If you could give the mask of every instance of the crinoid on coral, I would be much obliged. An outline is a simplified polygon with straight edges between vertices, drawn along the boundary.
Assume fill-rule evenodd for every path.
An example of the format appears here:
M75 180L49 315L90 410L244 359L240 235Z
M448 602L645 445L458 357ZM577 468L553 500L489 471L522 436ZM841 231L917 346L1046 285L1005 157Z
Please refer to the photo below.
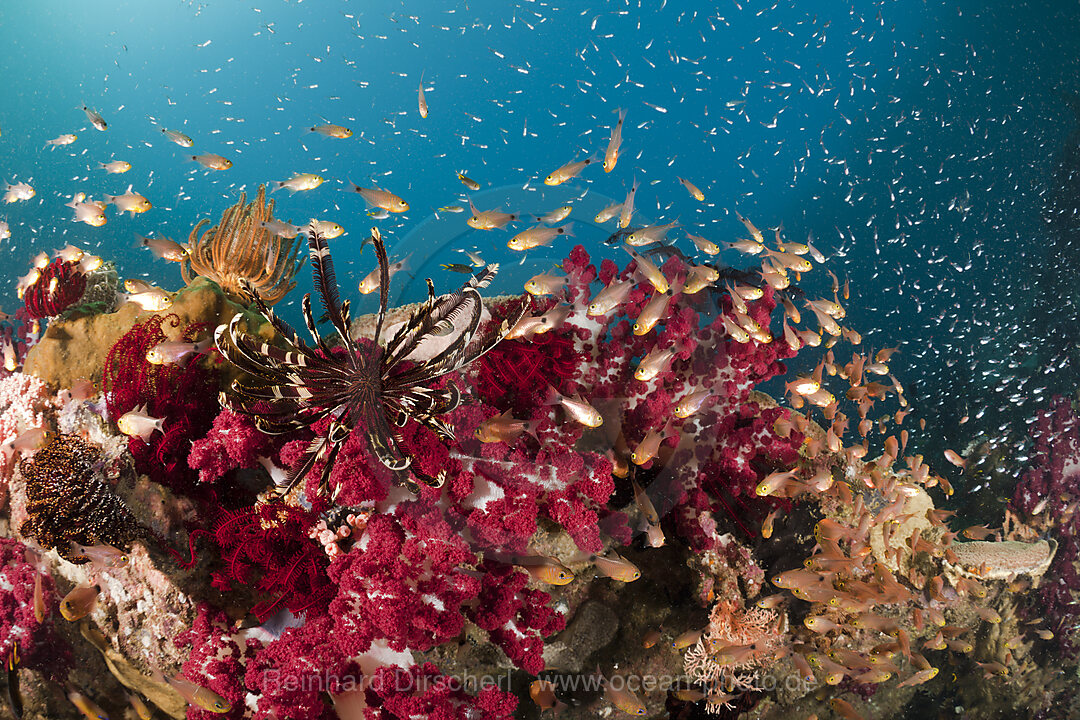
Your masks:
M181 341L193 341L210 331L205 324L192 324L180 330L180 317L171 314L154 316L136 325L115 343L106 357L103 369L102 385L110 417L115 420L139 406L145 406L146 414L166 419L161 433L155 432L146 439L130 437L129 448L136 461L136 468L158 482L177 490L188 491L194 486L195 474L187 464L192 439L204 437L211 426L217 409L216 397L217 386L210 372L198 362L188 362L183 368L178 364L154 364L148 361L147 354L152 348L178 334ZM166 328L173 329L173 334L166 334Z
M22 461L19 469L26 483L28 519L22 523L19 532L23 537L32 538L47 549L54 549L62 556L74 563L89 562L85 556L71 554L70 542L86 546L105 544L125 549L131 541L141 538L157 539L150 531L139 524L123 500L111 491L98 475L97 467L101 462L101 455L92 445L74 435L58 435L35 453L33 457Z
M298 254L302 244L296 237L290 239L282 238L264 227L264 223L273 220L274 201L265 202L265 186L259 185L255 201L245 205L246 195L242 192L238 202L224 211L220 221L200 235L199 230L211 220L204 218L198 222L189 235L186 255L181 264L181 274L189 286L198 275L215 281L226 293L235 298L244 298L241 283L246 281L259 292L261 299L268 305L273 305L286 295L295 285L294 277L299 269Z
M30 317L38 319L57 316L80 301L87 286L87 276L78 262L68 261L61 257L56 257L41 270L37 280L25 288L23 298L26 310Z
M340 302L332 261L325 239L312 227L307 230L314 277L327 314L343 347L337 351L317 332L309 294L304 296L302 310L315 347L304 342L291 327L275 316L263 300L258 288L242 280L241 285L289 347L284 351L238 331L239 315L217 333L218 348L231 362L255 377L236 381L226 403L234 410L254 417L257 426L266 433L281 434L331 416L326 432L314 440L290 474L289 489L304 477L324 457L320 486L325 491L337 452L356 426L364 424L372 452L408 486L415 489L409 471L427 485L440 487L446 478L443 470L431 474L414 465L412 456L400 447L398 429L415 420L445 442L454 442L453 428L439 417L461 404L460 390L452 383L436 388L437 379L464 367L493 348L525 314L529 302L523 298L498 321L481 328L482 299L478 291L490 283L499 266L489 265L454 293L437 296L429 279L427 297L382 348L379 343L388 303L389 265L385 246L376 227L370 237L378 257L380 276L380 302L373 346L363 347L350 335L349 301ZM454 339L432 358L413 362L409 356L426 337L452 335Z
M214 575L214 585L225 592L235 585L251 585L259 592L272 597L254 605L252 611L262 622L282 606L297 615L316 605L328 606L333 594L326 572L329 560L321 547L306 535L318 514L278 501L241 509L222 511L212 533L212 538L221 551L226 572Z

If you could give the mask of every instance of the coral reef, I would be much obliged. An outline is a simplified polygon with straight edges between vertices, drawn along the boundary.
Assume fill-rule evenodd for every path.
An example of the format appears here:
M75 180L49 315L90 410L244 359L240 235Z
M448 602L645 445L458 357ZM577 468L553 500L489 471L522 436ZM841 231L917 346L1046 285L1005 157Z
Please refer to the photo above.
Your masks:
M841 338L859 345L858 334L837 324L844 314L838 300L805 300L818 329L790 330L802 321L772 256L761 277L728 271L724 290L691 280L721 272L674 255L657 267L641 254L622 267L574 248L565 262L565 300L478 299L485 271L457 293L350 324L325 248L315 235L316 279L338 335L305 345L262 304L260 318L230 302L214 284L197 279L162 313L119 312L54 321L28 364L42 379L17 374L0 381L0 402L8 402L2 441L54 425L64 432L22 461L11 483L11 523L47 549L41 562L63 591L96 581L102 592L80 629L48 616L78 658L77 682L100 669L102 686L134 689L171 717L210 717L152 674L155 667L191 685L234 718L507 718L554 706L571 719L618 711L653 716L699 711L756 717L817 713L818 717L895 714L924 692L953 697L975 712L1042 701L1026 688L1049 629L1034 624L1026 587L1076 554L1068 539L1037 540L1048 494L1072 492L1066 448L1047 441L1045 466L1013 504L1029 525L1001 542L958 541L928 491L948 486L919 456L904 458L906 401L901 385L870 380L890 373L884 351L837 360ZM333 411L346 401L331 370L368 355L401 375L411 403L350 420L301 401L300 387ZM234 316L228 364L213 354L178 365L149 363L147 352L160 343L199 340ZM804 346L826 345L816 366L787 383L785 407L760 391ZM0 599L0 618L26 611L30 564L10 559L10 614ZM164 423L146 439L118 435L117 419L138 407ZM71 549L70 542L128 549L125 567L103 567ZM49 382L73 389L72 352L86 361L79 375L102 380L102 400L84 387L51 395ZM219 408L217 389L236 377L249 394L242 412ZM938 671L948 665L973 681L952 689ZM385 350L358 332L393 326ZM1040 592L1065 609L1068 593L1045 581ZM1064 412L1046 427L1067 439L1073 423ZM604 292L623 283L626 301L607 307ZM439 403L461 388L475 388L469 403ZM408 467L386 463L388 436ZM663 677L678 681L666 688L630 684ZM439 482L401 484L402 471ZM194 557L178 564L176 549L186 542ZM334 454L311 452L333 435ZM35 708L51 702L34 687ZM1055 504L1062 528L1072 515ZM0 548L15 558L20 542Z

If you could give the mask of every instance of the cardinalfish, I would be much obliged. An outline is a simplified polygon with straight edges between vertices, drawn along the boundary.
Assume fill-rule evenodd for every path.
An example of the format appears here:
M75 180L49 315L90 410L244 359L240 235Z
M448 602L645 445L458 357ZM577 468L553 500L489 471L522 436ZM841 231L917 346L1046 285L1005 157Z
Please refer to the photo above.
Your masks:
M594 216L594 221L597 223L604 223L619 215L623 206L623 203L618 203L607 206Z
M567 206L562 206L542 216L538 216L537 219L539 222L552 225L560 222L568 216L572 210L572 206L566 205Z
M132 168L131 163L124 161L112 161L108 163L99 163L99 168L110 174L118 174L126 172Z
M619 116L616 124L613 128L605 153L603 165L605 173L610 173L614 168L618 160L622 137L622 129L627 110L619 109L618 112Z
M475 429L475 437L484 443L492 443L496 442L513 443L524 433L528 433L536 438L536 428L539 424L538 420L526 421L514 419L511 414L512 410L508 409L502 413L484 421Z
M424 72L422 70L418 85L418 94L417 99L418 107L418 111L422 119L426 119L428 115L428 105L426 100L423 79Z
M677 220L667 224L647 226L628 234L624 239L627 245L634 247L638 247L662 241L666 238L668 232L679 224Z
M704 202L705 197L702 191L691 182L682 177L678 177L679 182L683 185L694 199L700 202Z
M647 711L645 706L632 690L623 682L613 683L602 675L600 677L606 698L620 710L628 714L640 716L645 715Z
M635 177L632 186L628 193L626 198L620 210L619 223L619 227L624 229L629 226L634 210L634 201L639 184Z
M105 131L107 128L107 123L99 113L84 104L82 108L91 124L99 131Z
M165 341L157 344L146 352L146 361L154 365L177 365L184 368L191 359L205 353L215 345L212 337L199 342Z
M9 204L20 201L25 201L34 197L35 193L34 188L27 183L23 182L13 184L7 183L5 186L4 202Z
M568 277L544 273L534 276L524 284L524 289L530 294L536 296L541 296L553 294L563 289L569 281Z
M683 419L690 417L699 411L707 399L712 396L712 391L702 389L694 391L680 399L672 413L677 417Z
M709 255L717 255L720 251L719 246L715 243L706 239L702 236L694 235L687 232L687 236L695 245L699 251Z
M180 131L163 128L161 131L168 139L181 147L188 148L192 147L194 143L190 137Z
M25 558L29 564L33 567L35 577L33 593L33 609L35 618L38 623L43 623L48 612L48 606L45 598L44 585L43 581L45 576L48 572L42 561L40 554L31 548L27 547L25 554Z
M308 132L317 133L330 138L343 139L350 138L353 134L352 130L344 126L328 123L325 123L308 128Z
M269 219L271 220L259 221L259 226L274 235L287 239L295 238L302 228L298 226L276 219Z
M520 216L516 213L506 213L499 210L490 210L480 211L469 198L469 205L472 215L466 222L469 227L480 230L489 230L502 228L509 223L517 221Z
M577 422L591 428L596 428L603 424L603 418L599 412L577 394L573 397L566 397L553 387L549 386L551 395L545 404L552 405L561 405L568 415Z
M516 556L511 559L512 564L525 570L533 579L546 584L560 586L572 582L575 576L569 569L553 558L542 556Z
M118 300L121 304L127 302L133 302L140 306L143 310L150 312L155 312L166 309L172 305L172 300L168 292L160 288L152 287L150 289L139 292L118 295Z
M634 286L634 282L630 280L622 281L613 278L609 284L595 296L588 306L587 315L591 317L604 316L625 302Z
M594 564L599 571L607 577L623 582L633 582L640 578L641 574L636 565L623 558L612 550L608 556L594 555L589 556L588 560Z
M669 433L672 420L669 418L662 428L650 430L632 451L630 455L631 461L638 466L646 464L655 457L659 450L660 445Z
M163 682L168 684L190 704L216 714L224 714L229 712L232 706L225 698L206 688L195 684L180 675L172 676L163 673L155 668L153 672L153 679L157 682Z
M292 193L311 190L316 188L324 182L324 178L314 173L297 173L287 180L283 181L276 181L272 183L274 187L271 192L275 192L283 188L287 189Z
M313 229L326 240L338 238L345 233L343 226L334 222L321 220L311 219L306 227Z
M77 140L77 135L68 133L70 134L61 134L56 138L46 141L45 147L51 146L55 148L56 147L69 145L73 143Z
M75 622L92 612L97 603L98 597L101 591L100 587L96 583L88 584L78 585L73 589L61 600L60 607L61 615L70 622Z
M654 289L653 295L643 308L633 324L632 330L634 334L639 336L647 334L652 331L659 322L666 317L670 303L675 294L681 293L682 287L681 281L677 281L676 286L664 292Z
M87 197L84 193L78 192L73 197L71 201L65 205L71 208L75 211L74 221L83 222L93 227L99 227L104 225L108 221L104 213L106 204L104 201L96 201Z
M104 197L106 202L114 204L117 208L119 212L130 212L134 214L146 212L152 207L151 203L142 195L133 191L133 187L130 183L124 194L116 196L105 194Z
M377 188L363 188L347 180L348 190L359 194L370 206L382 209L390 213L403 213L409 209L409 204L400 197L388 191Z
M680 346L670 348L656 347L642 359L634 373L635 380L646 382L656 377L659 373L667 370L675 356L684 349Z
M225 170L232 167L232 161L220 155L212 153L203 154L190 156L190 159L211 170Z
M636 268L635 273L640 277L650 283L658 293L667 293L670 288L670 284L659 268L649 260L628 246L622 246L632 257L636 264Z
M581 161L575 161L567 163L546 176L544 183L550 186L556 186L566 182L575 177L587 166L595 162L595 158L588 158Z
M187 257L188 251L186 246L166 237L152 238L136 234L136 237L140 246L151 250L155 257L166 260L176 262L181 262Z
M137 694L128 693L127 698L132 707L135 711L137 716L140 720L151 720L152 714L147 706Z
M658 525L660 522L660 517L647 493L636 480L632 480L632 486L635 502L639 509L645 521L652 525Z
M68 696L69 700L76 706L87 720L108 720L108 715L92 700L87 696L70 686L69 685Z
M122 433L131 437L138 437L145 442L149 442L149 437L156 431L163 431L164 418L156 418L147 414L145 404L123 414L117 421L117 427Z
M511 249L517 251L523 251L550 244L559 235L574 236L573 223L568 223L560 227L552 228L538 225L521 232L511 238L506 245Z
M772 473L760 482L755 489L755 493L759 496L784 496L783 494L788 487L798 483L794 479L798 473L798 468L789 471Z
M77 558L81 557L90 560L95 570L114 570L126 567L129 562L129 556L121 550L110 545L104 544L85 546L70 540L70 552L72 556Z
M376 267L359 283L358 290L362 295L370 294L375 292L379 289L381 281L381 273L380 268ZM387 276L389 281L396 274L407 266L407 262L411 253L401 260L393 263L388 266L388 271Z

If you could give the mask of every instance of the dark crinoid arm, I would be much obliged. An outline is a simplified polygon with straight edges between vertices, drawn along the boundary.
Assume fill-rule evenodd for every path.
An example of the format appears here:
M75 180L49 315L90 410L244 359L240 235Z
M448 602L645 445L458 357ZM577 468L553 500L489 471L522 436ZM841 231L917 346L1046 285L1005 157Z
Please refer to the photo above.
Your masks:
M457 406L461 399L455 387L433 388L429 384L443 375L462 368L495 346L528 311L527 301L523 301L499 323L480 330L482 299L478 292L493 279L498 266L489 266L454 293L436 297L429 279L429 299L415 311L383 349L379 344L388 304L389 265L385 245L377 229L373 228L370 239L376 250L380 273L380 299L373 350L361 349L349 334L349 302L340 300L328 245L313 228L308 228L309 248L315 282L325 309L343 347L336 350L318 333L311 311L310 295L306 295L301 308L314 345L307 344L260 299L257 289L245 284L242 288L282 338L285 348L264 343L238 330L238 316L227 327L218 328L217 341L222 354L251 377L235 381L226 405L253 417L258 428L268 433L282 433L309 426L328 415L331 419L326 432L315 438L289 476L288 491L325 457L319 488L326 490L332 465L341 446L357 425L364 424L372 451L386 467L403 475L413 460L399 449L395 430L414 418L448 441L454 440L451 428L438 417ZM402 362L428 337L445 335L459 331L447 347L433 358L402 367ZM426 483L441 485L441 478L430 478L417 473Z

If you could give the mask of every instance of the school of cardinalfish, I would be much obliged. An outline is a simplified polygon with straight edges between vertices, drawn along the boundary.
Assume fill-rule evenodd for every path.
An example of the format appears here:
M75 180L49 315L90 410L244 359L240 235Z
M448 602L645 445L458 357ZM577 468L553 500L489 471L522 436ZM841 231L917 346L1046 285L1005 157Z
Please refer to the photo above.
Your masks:
M804 569L780 573L771 582L813 606L803 624L810 637L799 637L775 651L757 644L706 648L717 663L736 665L788 658L804 679L836 686L847 676L857 683L878 684L903 673L898 663L904 657L911 670L899 687L924 684L940 672L916 647L901 621L875 612L878 607L907 607L916 633L936 627L921 649L972 653L972 628L947 625L942 609L951 591L964 598L986 598L986 590L976 578L951 577L952 590L947 592L943 575L925 575L912 565L900 583L893 568L904 568L903 559L921 553L957 564L943 510L927 513L933 530L911 535L901 547L889 542L904 520L907 500L927 488L939 486L950 496L953 491L945 477L932 474L921 456L903 457L910 435L902 425L910 410L901 384L888 365L897 348L852 354L850 362L838 361L834 347L841 338L860 346L860 333L841 326L850 289L832 273L832 298L805 299L804 308L817 323L817 329L794 329L804 316L786 294L777 294L783 307L782 340L749 317L746 303L762 297L761 288L739 283L725 285L732 307L721 319L730 338L739 343L784 341L793 351L823 345L828 350L812 372L784 385L792 409L819 408L826 425L816 433L808 416L795 414L774 424L781 437L797 431L806 436L800 467L768 474L756 487L757 496L792 499L813 495L824 505L849 509L841 520L826 518L816 525L816 546ZM691 294L713 285L719 277L709 265L690 266L687 275L671 284L655 265L633 248L663 242L677 221L639 229L622 238L636 265L636 279L651 284L656 291L633 327L636 335L650 332L665 318L675 293ZM777 228L773 250L753 222L737 214L751 236L724 245L761 259L760 279L779 292L826 257L810 243L786 242ZM571 315L601 316L615 310L627 297L635 281L614 279L585 307L558 305L541 316L524 318L508 337L526 338L555 329ZM615 475L627 477L627 459L639 466L653 459L662 440L673 432L671 418L661 429L650 431L635 448L615 448ZM512 442L523 433L534 433L534 423L516 420L507 412L485 421L475 432L483 442ZM574 573L551 558L518 558L516 562L538 580L555 586L572 582ZM599 413L583 397L568 398L552 390L550 403L562 405L568 418L591 428L603 422ZM659 517L645 490L633 482L634 496L653 548L664 543ZM658 348L641 360L634 377L645 382L667 368L678 348ZM845 445L852 418L839 410L840 400L823 385L826 375L849 383L843 397L856 407L858 441ZM601 680L609 700L627 714L644 715L646 706L631 692ZM556 231L539 225L512 238L509 248L524 251L553 241ZM531 278L524 286L531 295L559 295L569 279L545 273ZM874 631L890 638L863 654L844 647L845 634ZM618 218L619 228L628 227L632 213L636 181L624 202L602 210L596 222ZM491 230L518 219L513 213L479 211L473 205L472 227ZM1022 632L1005 641L1005 663L978 662L988 677L1008 675L1013 651L1022 644ZM537 680L529 694L542 709L563 707L550 681ZM568 163L547 175L546 184L565 182L591 164L592 159ZM682 690L688 700L707 699L710 710L728 706L737 695ZM685 419L699 409L710 393L694 391L678 404L674 416ZM901 408L877 420L870 418L876 403L894 393ZM603 574L623 580L630 565L612 565L607 558L591 557ZM871 532L881 531L890 564L874 559L870 545ZM833 697L828 706L844 718L862 717L847 700ZM880 457L865 464L873 429L886 436ZM828 461L840 456L855 475L838 482ZM974 612L984 622L998 624L1004 620L995 609L975 605ZM623 114L613 135L604 170L614 168ZM673 649L686 648L701 640L702 631L690 631L675 639ZM689 236L699 251L714 256L720 247L703 237ZM761 527L762 538L771 538L780 507L768 513ZM758 608L773 608L785 601L783 594L761 599ZM954 450L946 450L944 459L962 468L966 461ZM700 189L679 178L694 198L704 200ZM969 527L964 536L981 539L986 534ZM1035 630L1040 638L1053 637L1051 630ZM986 573L986 565L971 570L975 576ZM900 430L888 435L890 422ZM902 457L906 468L893 468ZM1009 586L1022 590L1022 580Z
M903 388L888 366L896 348L853 354L849 362L837 361L834 346L841 338L859 346L861 335L841 326L850 289L831 273L833 298L806 299L804 309L817 321L817 329L795 329L804 316L786 294L777 295L784 309L779 339L749 316L747 303L762 297L762 288L737 282L724 286L731 305L721 319L728 336L738 344L784 342L794 351L823 345L828 351L812 372L787 383L785 390L792 409L817 408L828 425L816 434L808 416L795 414L774 426L782 437L796 431L806 436L801 466L768 474L756 487L757 496L792 499L808 496L849 509L843 520L823 519L815 529L817 544L804 569L786 571L772 578L774 585L813 605L803 624L810 633L773 653L772 659L790 658L802 677L837 686L846 676L859 683L881 683L902 672L894 659L903 656L913 670L900 686L926 683L939 672L913 645L898 619L875 613L876 606L908 606L911 625L919 632L930 625L938 628L920 649L972 653L969 629L947 625L938 606L946 600L943 576L927 576L912 567L901 583L890 565L874 558L870 545L871 530L880 528L896 567L904 567L903 558L920 552L949 560L954 534L945 526L943 510L927 514L935 531L911 536L905 548L889 545L890 536L904 519L906 502L923 488L938 486L951 495L947 479L932 474L921 456L903 458L906 468L896 469L909 441L908 429L886 436L880 457L865 463L872 429L886 434L890 421L900 428L909 411ZM654 293L632 327L636 336L652 332L667 316L676 294L696 294L717 284L720 275L710 264L689 265L685 275L671 282L639 248L662 244L679 224L675 221L627 231L622 239L635 265L635 279L652 286ZM773 248L753 222L735 213L750 235L723 245L761 260L759 275L773 290L781 291L826 257L810 243L786 242L777 228ZM575 313L595 318L615 311L628 297L635 281L614 279L584 307L560 304L540 316L524 318L507 337L526 339L556 329ZM701 409L711 393L697 389L682 398L664 427L652 430L632 449L622 440L612 453L617 477L628 477L630 464L643 465L654 459L663 440L678 431L672 421L689 417ZM152 204L129 186L124 194L95 201L78 192L69 204L77 220L96 227L106 224L105 205L114 204L118 212L145 213ZM506 246L522 253L573 234L572 223L553 228L573 211L568 205L537 218L538 224L514 235ZM562 586L574 581L574 573L555 559L535 556L510 559L539 582ZM536 425L515 419L507 412L485 421L474 433L483 442L512 442ZM93 580L73 589L60 603L61 614L71 622L86 616L96 605L101 586ZM594 428L604 423L601 415L584 397L567 397L552 389L548 403L562 407L569 420ZM360 195L377 213L400 213L409 210L408 202L387 190L347 182L348 190ZM665 544L660 518L645 489L633 481L633 494L651 548ZM612 552L587 557L603 575L624 582L633 582L642 575L633 563ZM181 678L161 677L192 703L212 712L228 712L224 699ZM469 200L469 227L494 231L522 219L519 213L479 209ZM605 208L594 219L598 224L614 220L622 231L631 226L638 183L635 179L624 201ZM634 377L646 382L668 368L679 348L658 348L641 360ZM843 397L856 406L858 442L844 444L852 419L839 410L840 400L823 385L826 375L849 383ZM866 655L830 642L855 631L874 631L890 637ZM100 571L122 568L128 560L115 547L77 548ZM609 699L623 712L644 715L645 705L630 691L601 678ZM707 647L722 664L763 660L758 646ZM544 177L545 185L556 186L573 179L598 160L593 157L567 162ZM601 163L608 174L618 163L626 111L620 109ZM543 273L525 283L526 292L539 296L560 294L568 279ZM318 188L326 179L312 173L298 173L273 185L296 193ZM143 244L164 260L181 260L186 248L165 238L143 238ZM159 419L137 415L120 424L125 434L142 436L160 429ZM529 693L541 708L559 707L550 682L537 680ZM975 578L953 578L953 590L961 596L986 597L985 589ZM210 170L228 170L233 162L219 155L207 153L189 157ZM152 362L174 362L200 349L154 348ZM7 184L5 202L27 201L36 193L27 183ZM901 409L876 421L869 418L874 405L895 394ZM687 237L702 255L717 256L721 245L689 232ZM326 123L309 129L330 138L345 139L353 134L348 128ZM837 481L826 459L839 456L858 473ZM284 237L295 237L301 227L275 220L265 228ZM678 636L670 646L678 651L701 641L700 630ZM850 702L834 697L830 707L843 717L860 717ZM162 129L166 138L185 148L194 146L191 138L176 130ZM34 608L40 622L46 610L39 576L35 585ZM73 689L71 700L90 718L94 703ZM109 174L125 173L132 165L117 160L99 166ZM690 179L676 179L700 203L706 196ZM779 507L762 522L761 536L771 538ZM1003 618L992 608L976 609L985 622L1000 623ZM361 294L379 289L374 272L359 283ZM988 674L1003 675L1010 671L1000 663L979 663ZM429 113L421 77L417 106L422 119ZM96 112L83 107L95 128L104 132L107 123ZM338 224L323 222L323 235L336 238L345 230ZM757 602L760 608L775 608L785 601L775 594ZM53 148L77 142L74 133L47 142ZM460 172L457 178L470 190L479 190L480 183ZM443 266L463 273L484 264L478 257L469 265ZM965 459L948 449L945 459L962 468ZM1021 634L1005 642L1010 651L1020 646ZM731 697L712 696L710 705L725 705ZM652 630L645 647L656 644L660 632ZM449 205L441 211L462 212L464 208Z

